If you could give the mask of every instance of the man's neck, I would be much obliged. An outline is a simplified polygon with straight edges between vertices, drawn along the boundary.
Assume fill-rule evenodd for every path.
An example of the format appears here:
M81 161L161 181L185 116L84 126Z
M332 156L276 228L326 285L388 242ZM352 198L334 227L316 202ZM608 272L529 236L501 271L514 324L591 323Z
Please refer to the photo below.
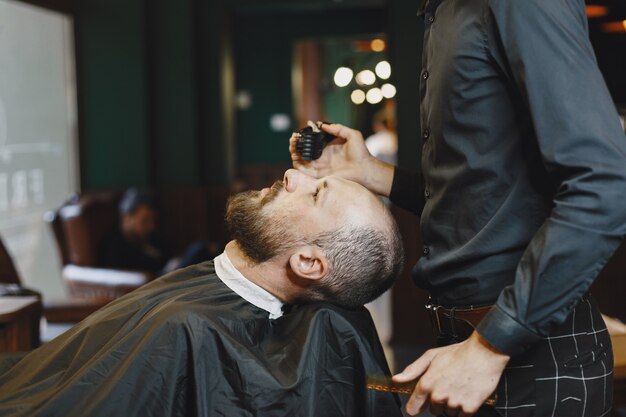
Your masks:
M226 254L235 268L248 280L264 289L279 299L284 302L289 302L290 297L290 293L283 283L287 282L285 270L277 267L278 262L270 261L259 264L255 263L245 255L239 246L236 241L230 241L225 248Z

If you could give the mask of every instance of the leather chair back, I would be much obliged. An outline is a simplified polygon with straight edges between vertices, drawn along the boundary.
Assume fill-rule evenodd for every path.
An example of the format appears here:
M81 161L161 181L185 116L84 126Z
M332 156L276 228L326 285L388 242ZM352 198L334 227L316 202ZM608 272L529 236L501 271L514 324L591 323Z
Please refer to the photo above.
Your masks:
M0 283L9 284L21 284L19 275L12 260L1 239L0 240Z
M45 213L44 217L44 221L48 223L53 233L55 239L57 251L62 265L67 265L69 262L69 256L62 221L58 211L50 211Z
M57 239L57 243L65 246L60 251L62 259L65 265L70 264L81 266L96 266L98 258L98 248L103 238L116 227L119 217L117 208L120 197L120 193L103 193L85 196L62 207L57 213L58 221L61 225L62 237Z

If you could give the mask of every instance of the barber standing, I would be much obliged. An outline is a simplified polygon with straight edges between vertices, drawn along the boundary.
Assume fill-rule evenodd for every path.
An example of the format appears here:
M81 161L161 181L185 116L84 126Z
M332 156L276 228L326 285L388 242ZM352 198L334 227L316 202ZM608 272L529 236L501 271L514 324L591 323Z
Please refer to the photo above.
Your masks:
M613 360L608 332L588 288L626 235L626 140L589 41L583 0L425 0L420 12L426 23L421 77L422 177L374 159L367 151L359 132L340 125L325 125L322 129L338 137L317 161L303 161L295 150L295 135L289 140L294 167L316 176L335 174L351 179L421 216L423 255L413 270L414 282L431 293L430 311L442 346L428 351L394 378L398 382L420 379L406 407L411 416L429 407L435 415L578 416L605 416L611 408Z

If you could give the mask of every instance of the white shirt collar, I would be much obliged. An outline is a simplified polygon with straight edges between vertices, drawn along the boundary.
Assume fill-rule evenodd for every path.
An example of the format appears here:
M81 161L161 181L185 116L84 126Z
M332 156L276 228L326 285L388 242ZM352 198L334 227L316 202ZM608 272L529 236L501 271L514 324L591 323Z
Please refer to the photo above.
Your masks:
M276 319L282 316L282 311L283 303L276 297L261 287L250 281L237 270L228 257L225 251L214 259L215 272L222 282L241 297L250 303L270 313L269 318Z

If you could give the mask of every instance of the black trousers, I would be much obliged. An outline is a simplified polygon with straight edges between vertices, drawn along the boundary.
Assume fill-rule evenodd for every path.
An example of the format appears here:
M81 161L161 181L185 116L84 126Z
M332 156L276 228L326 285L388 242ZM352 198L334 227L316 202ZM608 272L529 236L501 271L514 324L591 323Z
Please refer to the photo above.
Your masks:
M495 407L483 406L476 416L484 417L489 416L520 417L592 417L608 416L611 412L613 388L613 358L610 337L597 305L590 295L586 295L577 305L568 319L552 331L550 336L537 344L521 356L513 358L505 369L497 388L497 401Z

